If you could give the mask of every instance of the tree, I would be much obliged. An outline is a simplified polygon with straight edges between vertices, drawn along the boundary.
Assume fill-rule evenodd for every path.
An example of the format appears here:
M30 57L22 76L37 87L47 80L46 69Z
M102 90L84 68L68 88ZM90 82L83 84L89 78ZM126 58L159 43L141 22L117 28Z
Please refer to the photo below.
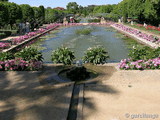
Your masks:
M45 21L45 10L44 6L40 5L42 6L39 6L41 13L42 17L41 17L43 24Z
M0 22L0 28L4 26L6 24L7 24L9 16L8 15L8 10L5 4L6 3L0 2L0 19L1 17Z
M48 8L48 9L45 10L45 22L48 23L55 22L58 18L59 14L58 16L58 11L57 11L53 9Z
M22 17L24 22L28 21L31 22L34 18L34 11L32 7L29 5L27 4L24 4L20 5L20 6L22 10L23 17Z
M95 7L94 8L93 13L100 13L101 11L100 10L101 6L97 6Z
M1 1L4 2L8 2L8 0L0 0L1 3Z
M14 3L7 2L5 3L8 9L8 13L9 19L8 17L8 22L10 25L12 30L12 28L13 24L16 23L17 20L22 18L22 11L19 5L18 5Z
M39 28L39 26L43 24L43 21L42 16L43 18L42 14L43 14L40 8L38 7L32 7L34 12L34 17L35 25L34 23L35 27L34 25L35 28Z
M76 14L78 11L78 7L79 5L75 2L69 2L67 6L67 10L72 13Z
M34 12L34 18L36 21L40 21L42 16L42 15L41 11L39 7L32 7Z
M129 0L128 3L128 8L127 12L128 10L128 14L130 17L134 17L138 18L139 21L144 21L144 13L145 3L144 5L145 1L146 0L136 0L132 1L134 0Z
M146 0L145 3L144 15L146 20L147 21L152 24L157 25L160 23L159 21L160 19L160 0L156 0L152 1L150 0Z
M83 8L84 10L83 6L80 5L79 8L79 14L82 14L83 12Z

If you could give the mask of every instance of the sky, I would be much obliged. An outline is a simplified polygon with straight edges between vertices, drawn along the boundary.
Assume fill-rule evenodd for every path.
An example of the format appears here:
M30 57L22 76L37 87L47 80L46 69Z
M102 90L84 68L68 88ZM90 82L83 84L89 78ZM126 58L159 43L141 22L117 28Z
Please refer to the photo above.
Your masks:
M19 4L28 4L32 6L37 6L37 7L41 5L42 5L46 8L47 7L55 8L56 7L62 7L66 8L66 5L70 2L77 2L78 5L86 6L89 5L95 5L110 4L116 4L122 1L123 0L9 0L9 2L13 2Z

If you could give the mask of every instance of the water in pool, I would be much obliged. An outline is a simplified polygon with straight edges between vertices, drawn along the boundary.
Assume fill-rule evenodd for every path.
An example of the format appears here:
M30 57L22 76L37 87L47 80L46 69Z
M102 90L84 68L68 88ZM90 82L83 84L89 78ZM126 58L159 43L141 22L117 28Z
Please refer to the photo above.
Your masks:
M97 26L76 26L72 27L60 28L58 33L50 33L46 36L47 38L39 43L39 45L46 49L41 50L42 54L43 52L44 62L47 63L51 63L51 55L52 51L57 49L57 48L61 46L65 46L71 48L74 52L77 60L80 60L84 54L84 50L85 51L90 47L96 46L98 45L102 46L107 50L110 57L108 61L106 62L119 62L120 60L128 57L128 49L125 41L121 38L116 37L116 32L110 30L105 27ZM78 35L74 32L78 29L84 29L82 28L87 28L92 29L92 31L90 35Z

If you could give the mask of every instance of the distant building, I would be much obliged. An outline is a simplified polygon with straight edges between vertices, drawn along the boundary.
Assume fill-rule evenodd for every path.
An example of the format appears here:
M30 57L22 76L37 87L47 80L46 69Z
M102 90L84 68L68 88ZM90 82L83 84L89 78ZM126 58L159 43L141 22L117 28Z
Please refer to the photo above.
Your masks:
M61 10L66 10L62 7L57 7L55 8L52 9Z

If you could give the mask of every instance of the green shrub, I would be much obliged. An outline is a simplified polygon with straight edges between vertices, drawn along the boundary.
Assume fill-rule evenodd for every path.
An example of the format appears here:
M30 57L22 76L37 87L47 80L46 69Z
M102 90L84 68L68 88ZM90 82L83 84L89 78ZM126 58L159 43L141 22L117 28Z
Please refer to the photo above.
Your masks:
M8 52L2 52L4 53L0 53L0 61L2 61L9 60L14 58L14 55Z
M100 21L100 19L89 19L88 22L91 23L99 23Z
M92 31L93 30L86 28L88 29L82 29L76 30L76 34L78 34L89 35Z
M0 39L4 38L5 36L6 38L6 34L4 33L0 33Z
M43 57L41 52L38 51L36 47L26 47L19 52L15 54L15 57L22 58L24 59L22 60L31 61L29 60L43 61Z
M129 52L129 56L133 61L142 60L147 60L159 57L160 55L160 48L154 49L152 49L146 46L145 47L143 46L135 45L137 46L133 46L133 47Z
M133 47L129 52L128 56L134 61L141 60L146 60L147 58L147 54L149 54L147 51L148 47L145 47L137 45L135 46L133 46Z
M158 48L151 51L150 50L149 59L151 59L155 58L160 57L160 47L158 47Z
M0 30L0 33L5 33L6 36L10 36L12 34L12 30Z
M103 47L98 46L96 47L90 48L85 52L85 56L83 57L83 61L89 63L98 64L102 64L106 63L106 61L109 57L107 52L106 51Z
M70 48L64 47L60 47L62 48L58 48L58 49L53 51L51 56L52 58L53 63L57 63L55 64L59 63L63 63L65 65L71 65L74 59L75 59L74 52L69 49Z

